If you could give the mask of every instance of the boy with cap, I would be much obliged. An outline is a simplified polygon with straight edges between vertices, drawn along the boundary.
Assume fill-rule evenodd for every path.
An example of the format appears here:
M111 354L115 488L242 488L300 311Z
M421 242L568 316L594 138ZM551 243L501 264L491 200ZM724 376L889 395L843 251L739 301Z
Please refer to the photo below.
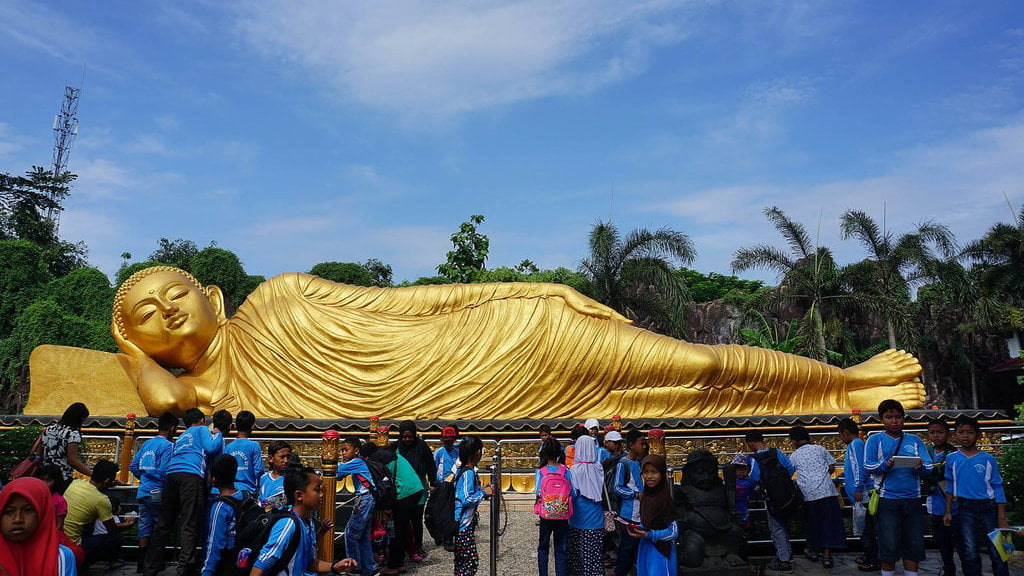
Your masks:
M622 455L624 440L620 432L615 430L611 430L605 434L604 441L604 445L598 449L598 461L602 463L609 459Z
M458 452L454 445L458 435L457 430L454 426L448 426L442 429L441 440L442 446L434 452L434 459L436 474L436 482L443 482L449 474L454 474L460 464L458 456Z

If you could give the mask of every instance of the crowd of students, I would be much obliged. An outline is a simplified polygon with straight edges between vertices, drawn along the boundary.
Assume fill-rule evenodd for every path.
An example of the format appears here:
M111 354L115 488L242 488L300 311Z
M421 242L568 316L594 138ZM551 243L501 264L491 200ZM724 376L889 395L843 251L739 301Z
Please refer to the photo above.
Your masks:
M482 456L482 441L472 435L460 439L454 425L443 428L440 447L432 454L411 420L400 423L398 440L383 449L354 435L341 439L337 478L350 477L355 491L345 532L345 558L331 564L316 559L316 541L333 527L333 518L317 519L323 496L322 479L313 469L300 465L287 441L270 441L265 454L251 436L256 420L251 413L216 412L208 428L205 414L195 408L183 414L184 430L178 435L179 418L167 412L158 419L158 435L144 443L135 454L129 470L137 477L139 573L154 576L164 568L169 534L178 532L178 570L183 576L235 574L241 566L251 574L341 573L392 576L406 572L405 560L417 563L429 559L423 547L424 506L431 491L446 480L454 486L454 534L443 544L454 553L454 576L473 576L479 564L475 535L478 505L494 493L494 487L481 481L476 468ZM989 544L988 531L1007 527L1002 483L996 459L977 448L979 423L963 415L953 425L959 450L950 445L950 424L937 418L928 422L928 444L903 430L905 413L898 401L886 400L877 409L884 430L863 440L853 419L841 420L837 433L846 446L843 489L853 508L854 533L861 541L860 569L890 576L902 560L905 575L914 576L924 555L924 519L928 518L946 576L954 576L956 555L964 576L981 575L981 556L987 549L995 576L1008 575L1007 565ZM564 449L544 425L535 480L539 575L547 576L553 548L555 576L603 576L609 568L613 575L659 576L676 574L678 526L665 458L649 454L647 438L640 432L607 430L599 446L600 424L593 418L573 428L570 442ZM12 481L0 489L0 566L5 574L76 574L78 569L101 561L119 565L124 531L135 524L135 518L119 514L117 499L103 493L116 484L117 466L108 460L99 460L86 478L68 482L64 467L49 462L36 475ZM736 509L748 531L750 496L760 489L766 501L768 527L776 555L766 568L782 573L794 570L788 521L802 514L806 531L805 556L827 568L833 565L832 552L847 546L832 454L814 443L803 426L790 429L791 454L767 445L763 433L752 429L745 436L749 452L734 457ZM239 549L252 509L265 516L267 526L244 554ZM79 437L59 431L76 458ZM381 524L378 510L389 510L391 529ZM233 426L237 437L226 443Z

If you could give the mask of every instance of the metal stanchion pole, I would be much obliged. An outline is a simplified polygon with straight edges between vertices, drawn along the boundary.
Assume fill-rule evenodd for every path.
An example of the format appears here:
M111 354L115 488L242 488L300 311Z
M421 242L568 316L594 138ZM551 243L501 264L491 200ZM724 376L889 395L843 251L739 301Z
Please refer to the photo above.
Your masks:
M499 547L499 528L501 508L501 441L496 444L491 470L491 483L493 487L493 494L491 498L490 519L490 543L489 572L490 576L497 576L497 559Z
M323 433L321 452L321 458L323 489L324 493L320 510L320 518L333 521L335 517L336 491L336 474L338 466L338 453L339 433L335 430L328 430ZM334 529L332 528L320 537L318 544L318 558L327 562L334 562Z

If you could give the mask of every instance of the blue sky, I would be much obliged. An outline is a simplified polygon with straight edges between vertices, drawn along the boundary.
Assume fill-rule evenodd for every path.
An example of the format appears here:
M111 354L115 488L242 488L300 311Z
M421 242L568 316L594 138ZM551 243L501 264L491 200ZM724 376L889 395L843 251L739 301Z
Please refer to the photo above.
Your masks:
M58 2L0 0L0 71L0 171L16 173L51 162L53 120L66 85L78 85L86 68L79 112L80 128L68 168L79 175L61 221L61 235L88 243L90 261L112 276L126 250L139 260L154 250L160 237L193 239L201 248L212 241L239 254L248 273L268 275L307 270L316 262L380 259L393 266L396 281L432 274L450 248L449 237L470 214L483 214L491 246L489 268L531 260L544 268L575 267L585 255L587 232L596 221L611 218L620 229L668 226L691 235L699 254L694 269L728 274L733 251L756 243L783 244L760 211L776 204L848 262L863 257L859 245L839 239L838 218L848 208L866 211L899 233L928 218L947 224L963 242L979 237L996 221L1008 221L1024 201L1024 2L841 2L589 1L364 2L306 1ZM743 274L774 281L772 273Z

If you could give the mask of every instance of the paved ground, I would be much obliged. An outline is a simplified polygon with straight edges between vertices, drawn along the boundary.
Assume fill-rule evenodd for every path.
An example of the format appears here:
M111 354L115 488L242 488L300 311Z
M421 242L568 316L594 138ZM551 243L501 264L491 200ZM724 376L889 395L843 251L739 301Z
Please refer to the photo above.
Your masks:
M500 539L497 569L497 576L532 576L538 573L536 554L536 540L537 536L536 517L526 509L509 512L504 534ZM822 575L847 576L866 574L857 570L854 560L856 553L835 554L835 567L828 570L801 557L796 560L794 574L798 576ZM421 564L408 564L408 576L450 576L453 567L452 555L430 543L427 548L430 556L429 560ZM490 552L489 523L487 510L481 506L481 521L477 531L478 548L480 555L480 575L485 576L489 573ZM115 570L102 565L92 567L85 575L89 576L132 576L136 574L134 561ZM934 551L928 550L928 559L920 566L920 575L939 575L940 564ZM1024 558L1010 569L1013 576L1024 576ZM174 568L168 568L160 576L175 576ZM990 567L986 558L984 562L984 574L991 575ZM754 562L767 562L769 558L753 558ZM553 576L553 566L549 572Z

